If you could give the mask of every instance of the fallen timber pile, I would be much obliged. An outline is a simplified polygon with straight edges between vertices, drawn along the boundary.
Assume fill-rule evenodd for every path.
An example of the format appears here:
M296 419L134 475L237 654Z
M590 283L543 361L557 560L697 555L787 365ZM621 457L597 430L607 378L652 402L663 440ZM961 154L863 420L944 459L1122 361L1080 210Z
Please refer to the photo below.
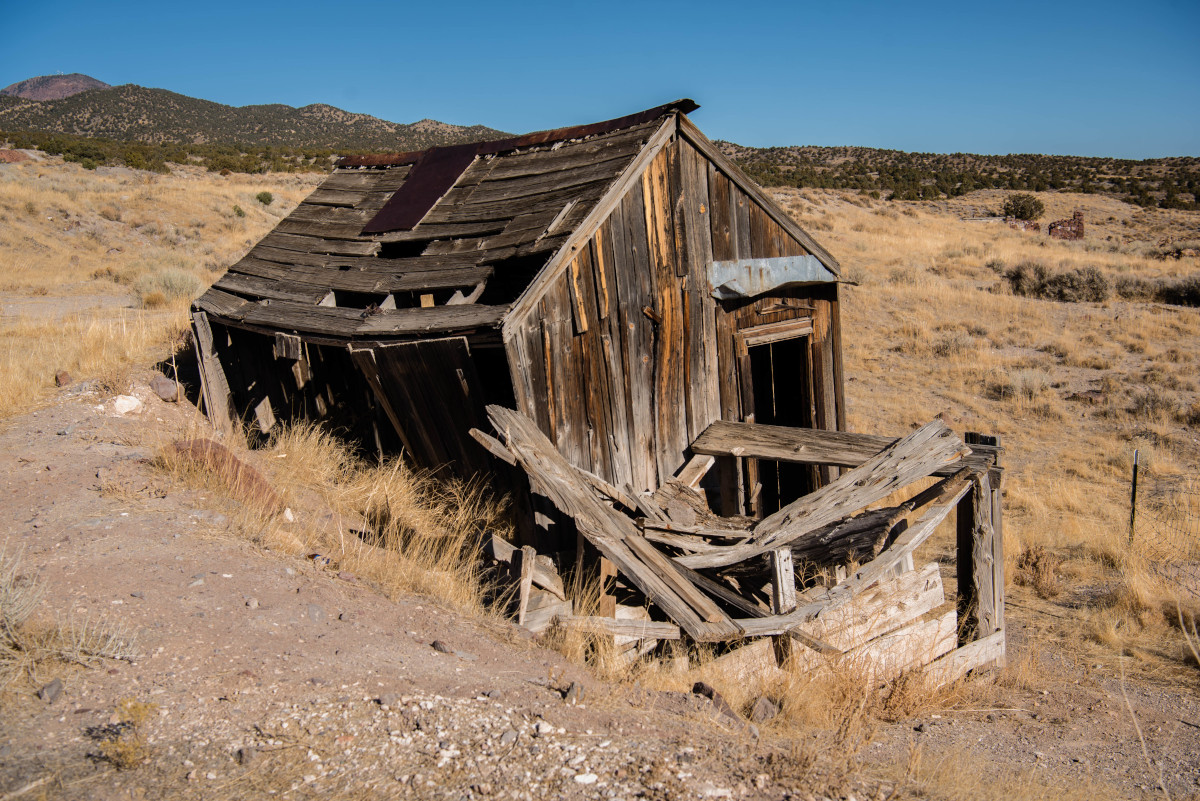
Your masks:
M656 648L659 641L687 638L700 643L750 643L721 658L746 661L751 650L773 664L779 651L789 653L800 664L831 658L863 658L872 669L891 674L923 666L938 684L955 680L973 668L1004 661L1003 566L997 442L969 434L970 447L937 419L901 439L727 422L713 424L692 445L693 458L656 493L635 495L569 464L533 422L518 412L492 405L487 413L500 439L475 429L471 434L494 454L525 473L534 492L550 500L601 555L601 575L608 565L642 604L623 605L603 596L600 615L577 616L550 559L527 546L519 549L495 539L490 547L493 558L510 565L518 581L517 621L537 632L554 626L583 628L613 636L631 659ZM711 512L698 486L716 459L742 456L849 468L833 481L762 519L722 518ZM957 507L958 565L956 607L941 613L946 598L937 562L914 568L913 553ZM929 476L941 479L897 506L866 509ZM834 577L813 583L814 570Z

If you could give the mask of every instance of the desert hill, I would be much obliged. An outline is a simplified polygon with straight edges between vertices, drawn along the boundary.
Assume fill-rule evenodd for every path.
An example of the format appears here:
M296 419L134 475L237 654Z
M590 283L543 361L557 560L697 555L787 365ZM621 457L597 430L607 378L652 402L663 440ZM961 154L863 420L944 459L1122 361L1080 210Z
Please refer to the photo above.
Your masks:
M299 108L278 104L234 107L173 92L130 84L109 88L97 80L93 89L51 99L33 95L66 90L66 84L61 79L76 76L47 76L13 84L0 99L0 130L41 132L157 144L199 144L214 143L350 150L405 150L498 137L504 133L482 126L461 126L427 120L411 124L396 123L322 104L314 104Z
M64 75L39 76L12 84L0 90L0 96L10 96L35 101L47 101L63 99L85 91L97 89L102 90L111 88L110 85L89 76L78 73Z

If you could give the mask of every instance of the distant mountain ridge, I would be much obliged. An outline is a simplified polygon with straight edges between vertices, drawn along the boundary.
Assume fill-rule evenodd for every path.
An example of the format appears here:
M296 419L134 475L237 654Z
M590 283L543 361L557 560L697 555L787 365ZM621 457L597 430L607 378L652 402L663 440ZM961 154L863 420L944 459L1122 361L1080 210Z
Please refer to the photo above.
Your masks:
M17 97L34 101L45 101L63 99L82 92L94 89L109 89L110 85L89 76L78 73L72 73L64 75L39 76L15 83L0 90L0 95Z
M147 88L131 84L113 87L84 75L71 76L43 76L14 84L0 93L0 130L49 132L155 144L173 143L196 144L217 143L350 150L410 150L506 136L504 132L480 125L460 126L426 119L412 124L395 123L320 103L298 108L280 104L234 107L165 90ZM62 93L70 86L81 86L86 80L96 85L51 100L30 99L32 95Z

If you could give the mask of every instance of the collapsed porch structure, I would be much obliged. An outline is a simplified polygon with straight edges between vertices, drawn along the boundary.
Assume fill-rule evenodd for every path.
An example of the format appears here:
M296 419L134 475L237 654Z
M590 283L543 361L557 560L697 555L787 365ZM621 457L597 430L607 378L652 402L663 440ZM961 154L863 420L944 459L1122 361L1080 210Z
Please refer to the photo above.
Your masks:
M969 433L967 445L937 420L900 439L742 423L713 423L691 447L695 455L655 493L632 496L566 461L529 419L515 411L493 406L487 410L499 440L477 429L471 433L500 458L525 471L535 492L551 500L612 568L596 615L577 616L553 565L528 545L519 551L494 541L491 556L512 566L518 584L516 618L534 632L553 626L579 627L613 637L632 659L668 640L729 643L742 647L723 658L736 660L744 671L749 653L756 671L781 659L783 650L802 665L849 659L878 677L924 668L938 685L948 683L979 667L1005 664L1004 591L1000 448L997 439ZM764 518L723 518L712 513L698 488L705 473L720 458L770 459L798 465L849 469L837 479ZM957 589L954 607L946 611L940 567L935 561L916 568L913 554L955 510L957 514ZM647 602L670 622L658 621L642 608L618 604L617 588L623 579L626 601ZM757 649L752 640L781 637L786 647ZM905 488L926 477L939 479L923 490L903 493ZM904 493L908 499L880 508L877 503Z
M342 159L334 173L193 305L193 322L207 414L219 428L242 421L267 434L283 419L314 419L332 424L371 451L403 454L417 465L462 476L492 475L514 496L520 525L515 546L493 541L492 555L512 565L519 585L518 617L532 627L579 624L557 571L569 562L598 574L605 587L601 615L584 623L628 639L631 623L617 614L641 617L633 651L674 636L715 643L774 636L842 654L885 636L915 643L917 628L935 634L934 650L969 666L1004 659L998 449L977 439L969 447L938 423L901 440L845 433L838 262L689 121L694 102L683 100L618 119L490 142ZM940 578L913 568L912 552L957 505L959 509L958 604L953 612L927 618L944 599ZM839 635L826 625L832 617L858 615L867 596L884 605L871 613L885 622ZM942 481L885 509L866 509L929 475ZM837 584L815 587L811 570L836 571L856 560L862 566ZM920 602L888 606L891 590L920 578Z

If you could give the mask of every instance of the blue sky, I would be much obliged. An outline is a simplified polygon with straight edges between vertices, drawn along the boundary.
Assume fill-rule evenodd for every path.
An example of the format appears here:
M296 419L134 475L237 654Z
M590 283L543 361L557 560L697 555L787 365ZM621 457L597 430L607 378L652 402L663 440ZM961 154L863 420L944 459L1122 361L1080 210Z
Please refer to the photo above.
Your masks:
M40 74L82 72L109 83L159 87L232 105L323 103L404 123L425 117L521 132L615 117L685 96L702 105L692 117L709 136L759 146L795 144L856 145L928 152L1031 152L1140 158L1200 154L1200 4L1194 0L1038 3L727 2L489 3L228 3L217 0L205 4L60 2L7 3L0 38L0 86Z

